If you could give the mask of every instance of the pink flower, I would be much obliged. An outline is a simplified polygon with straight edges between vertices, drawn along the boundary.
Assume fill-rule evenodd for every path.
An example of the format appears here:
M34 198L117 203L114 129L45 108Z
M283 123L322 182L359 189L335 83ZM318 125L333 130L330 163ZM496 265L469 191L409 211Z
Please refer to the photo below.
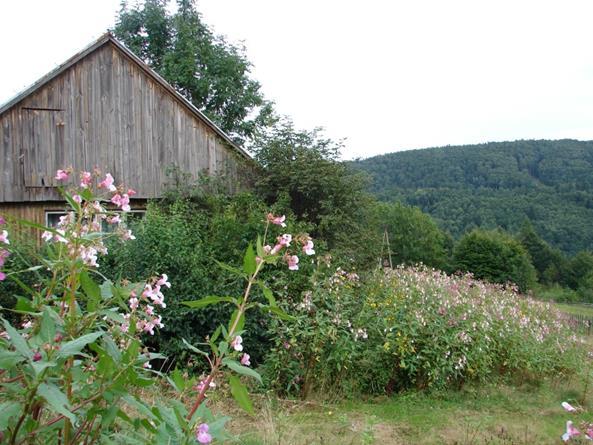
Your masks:
M129 300L129 304L132 311L134 311L138 308L139 302L139 300L135 297L131 297Z
M143 368L148 369L152 369L152 367L149 361L148 361L143 364Z
M282 227L286 227L286 224L284 223L285 219L285 215L279 216L275 216L271 213L268 213L267 218L267 220L271 223L276 225L280 225Z
M82 201L82 197L79 195L78 194L74 194L72 197L73 201L74 201L80 204Z
M302 249L305 254L308 255L313 255L315 254L315 250L313 249L314 245L312 240L308 240L306 244L305 245L304 244Z
M283 234L282 236L278 237L278 243L283 246L288 247L289 247L292 240L292 235L288 234Z
M117 214L115 215L107 218L107 222L110 224L117 224L121 223L121 219L119 214Z
M264 253L269 254L271 253L272 249L273 248L269 245L265 245L263 248Z
M3 230L0 235L0 242L2 242L6 244L10 244L9 240L8 239L8 232L5 230Z
M199 425L196 436L196 439L199 443L204 444L210 444L212 441L212 436L208 433L209 429L208 425L204 423Z
M4 281L6 278L6 274L4 272L0 271L0 281Z
M63 181L67 180L69 176L69 172L65 170L57 170L57 172L55 178L55 179L59 181Z
M242 337L240 336L235 336L233 340L231 341L230 346L236 350L234 351L239 351L239 352L243 350L242 341Z
M243 353L240 361L241 365L245 366L249 366L251 365L250 360L250 355L246 353Z
M573 406L566 402L562 402L561 406L567 411L570 412L576 412L577 410Z
M0 217L0 225L4 225L6 223L5 219L1 216Z
M113 192L117 190L115 186L113 185L114 181L114 179L110 173L107 173L105 179L98 184L99 189L100 188L105 188L109 190L111 192Z
M295 255L291 255L293 256L288 256L287 261L289 270L298 270L299 268L298 264L299 262L299 258Z
M127 194L131 197L137 194L137 192L136 191L132 189L128 189Z
M156 285L159 286L164 286L168 288L170 288L172 283L168 282L168 277L166 274L162 274L161 278L157 281Z
M569 420L566 424L566 433L562 435L562 440L567 443L569 439L574 436L580 435L580 432L573 426L573 422Z
M6 250L0 249L0 267L2 267L5 263L6 259L10 256L10 252L9 252Z
M145 311L146 315L151 316L155 315L154 314L154 307L150 305L147 305L145 309Z
M123 241L124 240L135 240L136 238L132 233L132 232L129 228L128 230L123 232L121 237Z
M90 184L92 179L92 175L90 172L84 171L83 171L80 176L81 180L80 185L80 187L84 188L88 188L88 187Z
M40 352L38 351L36 351L33 356L32 360L35 362L42 360L42 356Z

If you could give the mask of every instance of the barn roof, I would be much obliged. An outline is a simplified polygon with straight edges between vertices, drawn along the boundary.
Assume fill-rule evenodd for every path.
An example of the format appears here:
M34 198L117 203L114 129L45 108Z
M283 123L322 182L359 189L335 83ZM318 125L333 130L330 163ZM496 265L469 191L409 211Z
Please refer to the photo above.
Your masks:
M91 44L45 75L32 85L5 103L0 108L0 116L15 106L28 96L32 94L65 71L69 68L77 63L93 52L107 44L111 44L121 52L144 72L158 83L186 107L189 111L213 130L242 156L248 159L252 159L248 152L235 143L230 137L187 99L173 88L170 84L130 50L121 43L115 39L111 33L107 32Z

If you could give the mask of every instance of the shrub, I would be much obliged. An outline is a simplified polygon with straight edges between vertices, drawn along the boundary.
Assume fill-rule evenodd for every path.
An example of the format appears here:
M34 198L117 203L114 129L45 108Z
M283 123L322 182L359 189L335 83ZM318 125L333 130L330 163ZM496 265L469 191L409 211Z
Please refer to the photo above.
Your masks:
M191 311L180 303L186 300L193 300L213 295L237 295L241 293L243 281L228 271L218 266L217 261L239 266L244 250L255 237L266 213L262 202L247 193L231 197L220 194L206 193L185 198L170 196L166 202L150 204L144 219L133 226L136 239L126 244L114 243L109 246L110 255L102 269L104 274L112 279L122 278L137 280L146 275L165 273L176 284L175 291L169 298L167 308L162 311L164 327L159 336L151 339L150 345L170 359L165 369L174 366L174 361L180 360L185 364L188 352L181 340L182 337L194 344L202 342L222 322L229 318L230 308L220 305L210 306L201 311ZM293 292L299 293L309 284L307 276L312 268L310 263L303 261L300 274L291 274L288 270L275 271L273 275L267 270L262 271L262 277L268 281L280 301L286 295ZM260 362L269 343L267 330L268 317L256 311L247 321L247 329L252 333L246 341L255 365ZM289 223L286 229L295 232L307 232L307 225Z

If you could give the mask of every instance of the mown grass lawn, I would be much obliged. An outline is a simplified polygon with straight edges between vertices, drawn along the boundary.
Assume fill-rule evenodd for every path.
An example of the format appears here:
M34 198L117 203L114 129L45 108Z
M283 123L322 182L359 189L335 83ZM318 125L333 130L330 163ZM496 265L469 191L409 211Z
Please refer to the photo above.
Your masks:
M577 426L583 420L593 421L593 414L569 414L560 407L561 401L567 401L583 407L591 413L593 402L591 387L584 395L584 381L576 378L568 380L545 381L539 384L524 384L517 387L505 384L475 385L467 386L460 391L455 390L432 393L413 392L367 400L353 400L337 403L303 402L261 397L257 400L257 415L251 417L236 411L231 414L233 418L229 425L230 431L236 435L236 440L226 442L247 445L356 445L372 444L419 445L446 444L450 445L491 444L520 445L541 444L559 444L567 420L573 420ZM224 406L228 413L228 403Z
M576 304L567 304L557 303L556 305L560 311L564 312L568 314L577 315L582 315L588 317L593 317L593 306Z

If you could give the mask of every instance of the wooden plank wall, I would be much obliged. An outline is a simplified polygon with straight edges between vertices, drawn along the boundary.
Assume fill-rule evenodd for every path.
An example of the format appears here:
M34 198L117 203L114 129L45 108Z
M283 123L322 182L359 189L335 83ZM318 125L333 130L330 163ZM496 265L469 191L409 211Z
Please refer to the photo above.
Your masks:
M237 189L238 172L247 167L245 160L203 121L190 112L181 102L147 74L112 43L107 42L11 109L0 116L0 202L48 201L61 199L54 189L53 171L71 165L77 170L89 170L96 166L113 175L118 183L122 182L138 191L138 198L155 198L161 195L167 167L175 165L195 178L201 172L226 175L230 189Z

